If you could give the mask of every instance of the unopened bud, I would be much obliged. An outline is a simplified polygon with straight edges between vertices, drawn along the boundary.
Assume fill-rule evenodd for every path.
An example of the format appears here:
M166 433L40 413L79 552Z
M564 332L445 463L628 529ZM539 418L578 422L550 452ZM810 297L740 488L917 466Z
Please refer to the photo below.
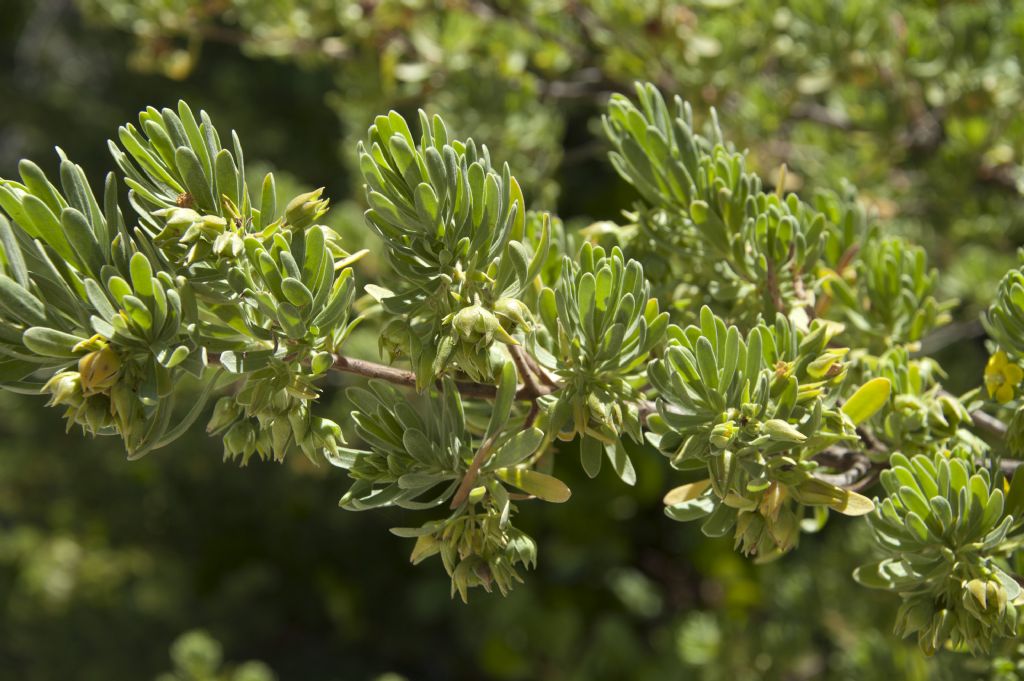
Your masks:
M532 321L532 316L529 309L522 301L512 298L501 298L495 302L494 307L495 313L513 322L520 327L526 329L530 328Z
M319 198L325 189L321 187L313 191L296 196L288 204L285 210L285 219L290 226L295 229L304 229L313 223L327 211L329 200Z
M244 421L240 421L230 428L225 435L223 439L225 450L225 457L230 458L243 454L244 460L250 452L251 453L255 446L255 434L252 425Z
M320 375L326 373L330 369L334 362L334 359L332 354L328 352L318 352L313 355L311 362L311 370L314 375Z
M86 428L90 433L96 433L113 425L109 400L104 395L99 395L88 398L78 411L79 416L78 422Z
M66 405L76 407L82 404L84 399L79 373L75 371L65 371L54 375L42 388L42 392L51 394L51 398L48 404L50 406Z
M240 414L241 408L234 397L226 396L219 399L214 407L212 415L206 427L208 433L215 433L224 429L236 420Z
M806 440L806 436L785 420L779 419L771 419L762 423L763 432L769 435L773 440L785 442L797 443L801 443Z
M505 330L494 313L479 305L473 305L457 311L452 318L452 324L463 339L472 342L482 339L486 342L490 342L495 336L499 340L508 344L513 345L518 344Z
M107 391L116 383L120 375L121 363L120 359L116 353L109 345L100 349L89 353L79 360L78 368L81 375L81 386L85 395L90 395Z
M441 547L440 542L432 535L423 535L418 537L410 557L411 563L415 565L427 558L439 552Z

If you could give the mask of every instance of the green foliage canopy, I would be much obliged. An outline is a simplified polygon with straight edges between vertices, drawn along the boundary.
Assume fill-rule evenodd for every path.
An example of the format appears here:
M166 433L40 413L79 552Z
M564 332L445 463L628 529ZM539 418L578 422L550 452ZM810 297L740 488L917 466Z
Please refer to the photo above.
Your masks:
M387 288L371 283L358 301L352 266L366 251L350 253L321 221L329 206L321 190L298 195L279 210L272 174L251 190L238 137L226 149L210 118L180 102L177 110L148 108L110 144L134 218L124 218L117 175L108 174L100 200L80 168L60 153L59 186L29 160L20 164L20 180L1 181L0 377L8 390L47 394L69 422L94 435L119 435L132 459L172 443L203 413L207 397L220 392L207 431L222 436L226 458L283 458L293 451L347 470L353 483L340 504L351 511L394 505L427 515L421 525L392 531L414 539L413 562L438 555L463 600L472 586L507 592L537 560L535 542L512 523L520 504L534 500L565 503L571 490L553 474L553 442L578 439L582 469L593 478L605 459L627 485L637 481L626 438L665 455L684 483L666 494L666 513L676 521L696 520L711 538L732 533L737 548L763 562L777 558L825 523L830 511L869 518L886 559L856 572L862 584L895 590L905 601L897 631L914 634L929 654L947 642L977 651L1016 631L1016 565L1024 479L1002 455L1020 440L1019 416L1000 422L1015 405L1023 372L1013 330L1024 308L1017 271L1008 274L986 319L997 343L983 387L959 397L943 392L935 360L915 354L922 336L949 320L922 251L878 232L850 192L823 194L810 204L746 170L746 155L727 143L715 119L698 134L690 108L677 97L671 109L653 85L638 85L636 103L619 94L611 99L605 123L613 168L638 191L638 230L611 231L612 244L568 248L561 221L526 209L525 197L506 163L498 173L485 146L451 139L441 118L422 115L419 140L399 113L377 117L357 152L367 191L366 224L381 238L391 270ZM368 376L369 384L349 392L358 447L347 446L340 423L313 413L320 380L332 370ZM672 246L672 263L654 279L631 254L638 234ZM345 342L359 323L378 325L383 364L345 355ZM198 384L201 396L183 415L173 407L184 380ZM874 502L858 493L879 473L888 496Z

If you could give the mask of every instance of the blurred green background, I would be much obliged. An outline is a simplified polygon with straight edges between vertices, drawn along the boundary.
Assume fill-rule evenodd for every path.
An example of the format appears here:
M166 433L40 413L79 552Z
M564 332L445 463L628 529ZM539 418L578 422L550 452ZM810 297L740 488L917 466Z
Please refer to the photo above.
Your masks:
M954 390L976 385L986 355L976 318L1024 238L1024 5L1010 1L822 0L675 3L667 0L238 0L4 0L0 17L0 176L13 177L23 156L53 170L58 144L98 182L110 167L105 140L146 105L166 106L183 97L241 135L251 169L276 171L282 195L324 184L336 207L330 221L352 248L375 246L363 225L351 152L377 112L429 108L509 161L534 207L555 210L574 227L621 216L635 198L606 162L598 115L608 94L646 78L692 102L700 118L714 105L728 137L750 149L753 165L772 181L786 163L786 188L806 193L853 184L888 230L919 239L943 271L945 294L962 299L954 326L925 345L945 362ZM721 542L663 517L659 496L673 483L659 456L639 453L637 489L627 488L609 474L587 482L572 464L559 473L577 492L566 507L522 510L522 528L538 540L541 565L509 598L476 593L467 607L449 598L448 580L438 564L408 565L410 544L387 533L403 513L345 514L335 505L346 485L340 471L297 459L238 468L221 462L220 444L198 432L139 462L127 463L116 442L66 434L58 413L42 409L42 400L2 394L0 416L0 679L109 681L428 680L751 679L1019 679L1024 665L1012 640L986 660L945 653L931 660L890 634L896 601L854 585L850 570L870 552L865 523L838 518L779 562L756 568ZM340 378L324 388L323 411L344 414ZM371 256L360 265L363 283L375 280L386 264ZM373 329L354 340L356 353L374 353Z

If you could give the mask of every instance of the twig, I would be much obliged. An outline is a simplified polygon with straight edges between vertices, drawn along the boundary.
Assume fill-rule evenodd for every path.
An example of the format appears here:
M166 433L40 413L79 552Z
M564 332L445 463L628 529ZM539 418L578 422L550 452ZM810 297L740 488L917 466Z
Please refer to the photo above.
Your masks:
M369 361L337 355L333 367L338 371L382 380L407 387L416 387L416 376L414 372L384 365ZM463 396L487 399L493 399L496 395L496 386L466 381L456 381L456 387ZM529 383L519 388L515 397L520 400L534 400L542 396L554 392L554 388Z
M1007 426L1000 420L980 410L971 412L971 417L973 422L976 427L992 435L1003 437L1007 431Z
M851 450L835 450L829 449L813 457L816 461L831 468L843 469L839 473L814 472L814 477L831 484L856 491L870 485L877 476L876 467L863 451Z
M484 440L474 457L454 496L450 506L451 509L456 509L466 501L479 474L480 469L486 460L501 431L500 430Z
M889 464L872 461L864 451L830 448L812 457L822 465L839 471L835 473L814 472L816 478L855 491L869 487ZM525 383L516 391L516 399L533 403L527 417L527 424L531 426L539 411L536 399L559 390L559 386L553 383L545 384L538 382L537 377L551 381L543 373L535 374L531 367L532 358L520 348L512 347L512 356ZM337 355L333 366L334 370L380 380L408 387L416 387L416 375L411 371L364 360ZM465 500L494 442L493 436L481 445L454 497L452 508L458 507ZM980 410L976 410L970 413L975 427L993 436L1002 437L1008 428L1002 421ZM456 381L455 385L463 396L492 400L496 395L496 386L466 381ZM869 430L857 429L861 439L873 453L885 454L888 450ZM643 422L658 411L657 404L650 400L639 400L637 404L639 416ZM999 463L1004 474L1011 477L1024 462L1013 459L1002 459ZM212 363L219 362L219 357L213 353L209 358ZM943 390L940 394L953 395Z
M524 387L529 389L538 395L541 395L541 388L534 373L528 362L522 347L520 346L509 346L510 354L516 366L524 384Z

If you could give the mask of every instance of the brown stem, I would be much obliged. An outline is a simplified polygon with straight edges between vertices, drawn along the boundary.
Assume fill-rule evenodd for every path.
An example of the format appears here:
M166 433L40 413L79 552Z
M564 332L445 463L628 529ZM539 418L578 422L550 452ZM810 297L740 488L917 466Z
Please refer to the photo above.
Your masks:
M382 380L407 387L416 387L416 375L411 371L388 366L373 362L337 355L333 366L334 370ZM496 395L496 387L492 385L477 383L469 381L456 381L456 385L461 395L485 399L493 399ZM553 388L543 386L526 384L519 388L515 397L520 400L533 400L553 392Z
M527 361L526 355L521 346L510 346L509 349L511 356L523 381L524 387L539 395L541 394L541 387L537 381L537 377Z
M831 468L843 469L839 472L835 473L814 472L815 477L836 486L856 491L866 488L872 484L880 471L884 466L874 463L862 452L854 450L826 450L813 458L817 461Z
M450 506L451 510L459 507L466 501L479 474L479 471L489 455L490 451L495 443L500 432L500 430L484 440L474 457L454 496Z
M971 417L975 427L992 435L1000 437L1005 436L1008 427L1000 420L980 410L971 412Z
M871 485L887 464L871 461L863 451L828 448L813 458L826 467L836 469L836 473L816 472L815 477L844 488L856 491ZM411 371L373 362L337 355L333 366L334 370L415 388L417 376ZM537 398L556 392L558 386L554 384L547 385L539 383L530 368L532 357L513 345L512 356L525 383L516 391L516 399L533 402L527 421L529 425L537 417ZM457 491L452 503L452 508L458 507L467 497L494 442L493 436L482 444ZM970 414L975 427L993 436L1002 437L1008 428L1001 420L977 409ZM492 400L496 395L496 386L466 381L456 381L456 387L463 396ZM868 430L858 429L858 434L871 451L884 454L888 450ZM657 404L650 400L640 400L637 404L640 417L645 422L650 415L657 413ZM1003 473L1010 478L1024 462L1013 459L1002 459L1000 463ZM218 355L210 355L210 362L220 361Z

